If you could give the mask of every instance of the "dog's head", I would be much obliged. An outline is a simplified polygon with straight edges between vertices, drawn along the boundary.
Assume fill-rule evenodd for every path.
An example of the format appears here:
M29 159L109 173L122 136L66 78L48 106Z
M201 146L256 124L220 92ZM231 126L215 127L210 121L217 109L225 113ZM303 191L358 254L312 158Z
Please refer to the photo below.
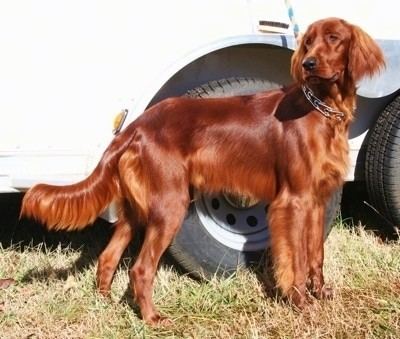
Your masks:
M317 21L310 25L305 33L299 40L298 47L292 57L291 73L294 79L298 82L303 84L344 82L350 78L354 84L365 76L371 76L380 70L385 64L383 55L381 50L374 40L370 36L357 26L352 25L341 19L335 18L329 18Z

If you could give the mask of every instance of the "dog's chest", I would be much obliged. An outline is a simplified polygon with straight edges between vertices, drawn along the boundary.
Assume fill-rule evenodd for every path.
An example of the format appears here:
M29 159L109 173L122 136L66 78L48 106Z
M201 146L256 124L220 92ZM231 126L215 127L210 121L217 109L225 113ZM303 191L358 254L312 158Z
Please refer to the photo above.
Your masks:
M322 194L326 193L326 194L330 195L332 191L338 189L343 183L347 174L349 166L349 147L347 133L336 133L335 137L328 141L326 149L326 152L322 153L321 166L320 165L318 176L316 177L318 182L317 189Z

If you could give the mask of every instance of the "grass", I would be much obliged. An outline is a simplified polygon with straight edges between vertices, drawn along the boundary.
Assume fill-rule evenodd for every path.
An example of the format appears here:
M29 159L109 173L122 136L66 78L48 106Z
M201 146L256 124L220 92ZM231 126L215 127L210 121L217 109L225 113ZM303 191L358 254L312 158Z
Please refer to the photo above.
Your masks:
M91 254L83 249L62 246L47 248L41 243L24 246L12 245L0 248L0 277L12 277L17 280L16 284L0 291L0 338L7 338L326 338L400 338L400 241L386 242L360 227L350 228L338 223L326 242L325 276L336 291L333 301L317 302L300 314L276 297L265 297L262 286L255 273L242 269L229 278L221 279L216 277L208 282L199 282L177 273L172 267L162 266L158 272L154 298L160 310L174 321L170 327L149 328L139 319L127 288L128 284L127 269L131 264L129 258L125 258L115 278L112 291L112 301L106 300L97 294L94 286L96 254ZM85 265L80 265L85 255Z

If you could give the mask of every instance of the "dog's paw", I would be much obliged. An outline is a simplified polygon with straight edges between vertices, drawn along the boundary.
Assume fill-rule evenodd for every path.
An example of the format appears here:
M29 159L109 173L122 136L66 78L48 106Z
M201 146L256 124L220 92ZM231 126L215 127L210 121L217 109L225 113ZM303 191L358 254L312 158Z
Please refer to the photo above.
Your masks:
M111 300L111 290L107 288L108 289L105 289L97 288L97 291L103 298Z
M326 285L324 285L321 290L320 293L320 299L329 300L333 299L334 295L334 291L333 288Z
M323 285L321 288L312 290L311 293L316 299L323 300L330 300L333 298L334 294L333 288L330 287L326 285Z
M13 279L11 278L8 278L4 279L0 279L0 289L5 289L11 286L12 285L13 285L17 282Z
M288 295L288 299L290 303L294 308L295 310L299 311L303 311L310 303L305 293L301 293L297 290L293 289Z
M158 313L154 313L145 317L143 317L143 319L147 325L154 327L164 327L171 326L173 322L168 317L162 316L157 312Z

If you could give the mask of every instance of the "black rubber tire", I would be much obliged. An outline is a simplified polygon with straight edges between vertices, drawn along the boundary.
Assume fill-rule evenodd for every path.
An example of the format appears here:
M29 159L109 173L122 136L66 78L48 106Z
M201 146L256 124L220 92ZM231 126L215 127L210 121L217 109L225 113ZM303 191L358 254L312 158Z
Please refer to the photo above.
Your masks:
M259 264L265 251L239 251L231 248L223 244L214 238L206 229L203 225L199 217L195 204L193 202L190 207L181 229L170 246L168 252L173 261L192 276L196 278L204 278L209 279L215 275L222 276L228 275L235 271L238 267L247 267ZM230 78L211 82L189 91L188 90L187 96L204 98L217 97L248 94L279 87L279 85L262 79L246 78ZM325 237L327 237L331 229L332 223L339 209L342 191L341 189L334 194L329 203L327 209L325 227Z
M368 141L365 166L366 183L369 197L374 208L393 226L400 226L400 96L398 96L383 110L370 133Z
M188 91L187 90L186 96L198 98L227 97L237 95L244 95L253 94L258 92L272 89L281 87L280 85L273 82L262 79L256 78L239 77L237 78L231 78L223 79L212 81Z

